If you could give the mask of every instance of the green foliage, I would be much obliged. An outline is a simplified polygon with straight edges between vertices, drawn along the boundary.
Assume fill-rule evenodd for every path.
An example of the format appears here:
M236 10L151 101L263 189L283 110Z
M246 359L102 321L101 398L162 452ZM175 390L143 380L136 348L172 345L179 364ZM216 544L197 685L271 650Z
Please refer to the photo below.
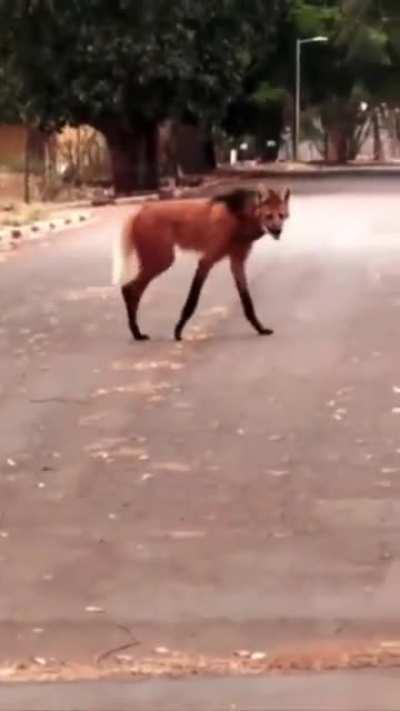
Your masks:
M16 116L47 129L58 128L65 124L87 123L100 128L111 122L128 127L138 127L170 117L202 120L238 136L251 132L269 136L271 129L279 134L283 111L290 105L294 86L294 51L296 39L324 35L330 39L326 45L306 45L302 54L302 95L305 105L318 108L326 125L340 121L358 126L366 119L359 111L359 102L398 104L400 100L400 17L399 0L200 0L46 0L0 0L0 120L14 120Z
M18 79L17 105L21 114L49 129L56 128L66 123L76 124L84 122L96 125L112 120L122 121L129 125L187 114L216 122L240 87L243 74L251 60L251 49L260 31L255 21L261 9L273 3L248 0L245 5L237 0L155 0L70 0L0 0L0 32L9 51L7 60L10 70Z

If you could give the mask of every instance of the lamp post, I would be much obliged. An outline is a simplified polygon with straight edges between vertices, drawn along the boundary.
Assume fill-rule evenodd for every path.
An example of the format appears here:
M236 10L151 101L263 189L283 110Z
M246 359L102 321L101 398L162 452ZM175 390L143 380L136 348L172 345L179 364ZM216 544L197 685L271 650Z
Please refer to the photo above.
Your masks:
M296 42L296 71L295 94L295 106L294 129L293 154L295 161L298 161L299 144L300 134L300 124L301 102L301 49L303 44L320 43L324 43L328 41L328 38L324 36L315 36L315 37L303 39L298 39Z

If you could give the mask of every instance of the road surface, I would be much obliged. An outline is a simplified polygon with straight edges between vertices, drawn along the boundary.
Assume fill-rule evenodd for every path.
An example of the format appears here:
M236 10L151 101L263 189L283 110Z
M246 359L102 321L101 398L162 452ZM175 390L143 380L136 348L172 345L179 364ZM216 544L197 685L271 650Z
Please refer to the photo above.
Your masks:
M172 330L192 277L194 258L186 254L150 288L141 312L141 325L154 337L150 343L131 343L118 290L110 286L110 246L130 208L99 208L91 225L40 241L9 256L0 264L0 664L31 657L86 662L117 645L136 644L124 654L141 657L160 647L214 657L240 650L271 650L283 645L358 639L394 639L400 632L398 608L400 579L400 376L399 372L400 256L400 216L397 184L347 182L347 190L326 189L322 193L294 194L290 221L280 244L267 238L258 244L249 264L250 286L261 318L276 331L272 338L258 338L243 318L226 263L217 267L208 281L199 310L180 345L171 340Z

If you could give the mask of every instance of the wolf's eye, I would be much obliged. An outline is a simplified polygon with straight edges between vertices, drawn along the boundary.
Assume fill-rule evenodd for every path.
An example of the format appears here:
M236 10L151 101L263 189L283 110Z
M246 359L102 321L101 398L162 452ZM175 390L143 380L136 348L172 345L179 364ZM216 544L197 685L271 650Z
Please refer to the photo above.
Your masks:
M285 216L284 213L279 213L279 217L282 221L283 220Z

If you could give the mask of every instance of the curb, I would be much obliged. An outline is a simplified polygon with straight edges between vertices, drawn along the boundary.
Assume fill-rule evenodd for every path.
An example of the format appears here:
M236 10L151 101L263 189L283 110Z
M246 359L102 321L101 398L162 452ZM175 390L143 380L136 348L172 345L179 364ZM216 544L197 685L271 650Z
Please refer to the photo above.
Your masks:
M74 215L69 215L64 217L54 218L44 221L40 221L25 225L19 226L8 226L0 229L0 250L15 249L21 241L32 240L37 239L51 233L59 232L71 228L79 226L89 221L92 217L92 213L81 213Z
M137 204L145 201L158 200L159 198L159 192L155 193L147 193L124 197L118 198L113 198L101 197L73 202L60 203L59 205L55 204L52 207L55 211L67 209L82 209L92 207L103 207L105 206Z
M245 167L239 168L222 168L215 173L220 178L244 178L253 179L260 178L311 179L328 179L334 177L356 177L360 178L389 177L400 177L400 167L396 166L378 167L351 166L347 167L323 167L312 170L301 168L297 169L285 168L267 168Z

